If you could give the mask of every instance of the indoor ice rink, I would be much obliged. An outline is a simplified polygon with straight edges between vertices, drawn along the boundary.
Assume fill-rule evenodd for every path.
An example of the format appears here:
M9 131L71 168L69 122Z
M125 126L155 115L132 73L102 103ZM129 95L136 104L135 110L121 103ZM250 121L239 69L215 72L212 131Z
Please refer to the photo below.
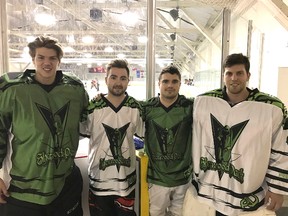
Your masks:
M72 74L81 79L91 99L100 93L107 94L107 87L105 83L106 64L113 59L122 58L128 61L130 69L130 81L126 92L140 101L156 96L159 92L158 85L158 77L162 68L171 64L175 65L181 72L182 79L180 93L190 98L212 89L223 87L222 70L222 61L229 53L242 53L248 56L251 62L251 77L248 84L251 89L257 88L262 91L278 97L288 106L287 84L288 80L288 0L282 0L0 0L0 51L0 75L7 73L22 72L33 67L26 45L38 35L49 35L57 38L63 46L64 56L59 67L64 73ZM148 216L147 186L142 175L145 174L145 159L142 154L137 151L137 183L135 208L138 216ZM89 216L88 203L88 179L87 168L88 138L80 139L75 162L80 168L84 181L83 200L84 216ZM203 207L192 198L193 190L188 190L185 198L183 216L215 216L215 211L211 208ZM283 206L275 215L279 216L288 216L288 197L286 197ZM98 89L90 85L94 79L98 80ZM0 179L4 173L0 168Z

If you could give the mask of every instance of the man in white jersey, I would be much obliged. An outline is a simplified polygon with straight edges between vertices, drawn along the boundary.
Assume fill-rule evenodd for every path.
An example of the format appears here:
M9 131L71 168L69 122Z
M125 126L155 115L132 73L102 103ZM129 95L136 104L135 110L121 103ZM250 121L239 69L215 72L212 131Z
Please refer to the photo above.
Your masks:
M261 92L257 89L250 90L247 86L250 76L250 63L248 57L241 54L230 54L224 62L224 81L225 85L223 89L217 89L203 94L195 98L193 114L193 137L192 154L195 178L193 184L197 192L197 200L215 208L217 216L230 215L228 216L247 214L269 215L280 208L283 202L283 196L288 194L288 172L287 124L285 120L287 112L283 103L277 98Z
M87 111L86 121L82 123L80 128L82 134L90 137L89 148L89 165L88 169L89 179L89 207L91 216L136 216L134 209L136 174L136 161L135 148L132 136L136 133L141 136L142 132L143 124L141 116L141 105L132 97L128 96L126 91L129 81L129 72L128 63L124 60L117 59L110 62L107 67L107 73L105 79L106 84L108 88L108 92L107 96L101 95L99 99L91 101Z

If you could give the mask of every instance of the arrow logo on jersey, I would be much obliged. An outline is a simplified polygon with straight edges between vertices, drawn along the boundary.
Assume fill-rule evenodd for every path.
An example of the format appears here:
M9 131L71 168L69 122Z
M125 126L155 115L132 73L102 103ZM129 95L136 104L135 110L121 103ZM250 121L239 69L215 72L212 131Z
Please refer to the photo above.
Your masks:
M231 160L232 150L241 134L247 124L249 120L247 120L232 126L231 129L228 125L223 126L212 114L210 114L211 120L212 130L214 143L215 151L215 156L216 164L224 165L222 166L224 167L228 167L231 162ZM224 169L218 169L218 174L220 179L221 179L224 173Z
M37 107L39 111L47 125L52 135L53 139L54 146L52 147L53 151L52 150L52 155L48 156L51 158L55 161L56 167L58 167L62 157L63 159L63 151L62 146L64 131L66 127L67 119L67 118L69 111L70 102L66 103L66 104L53 114L53 112L48 108L40 104L36 103L36 107ZM70 152L70 148L68 151Z
M154 159L158 160L165 160L166 166L170 160L173 160L180 159L181 156L176 153L174 153L175 144L176 142L175 141L177 136L177 132L181 123L182 122L180 122L169 129L170 128L164 128L155 122L153 123L156 133L157 140L160 148L161 154L160 156L156 156L156 154Z
M122 146L124 139L126 135L127 128L129 127L130 123L128 123L122 127L120 128L115 128L115 129L103 123L101 124L103 125L110 144L110 150L114 159L113 161L114 161L118 171L119 171L121 165L128 165L124 162L126 161L124 158L122 154ZM99 159L102 161L101 163L104 169L106 168L108 163L107 162L105 163L104 159Z

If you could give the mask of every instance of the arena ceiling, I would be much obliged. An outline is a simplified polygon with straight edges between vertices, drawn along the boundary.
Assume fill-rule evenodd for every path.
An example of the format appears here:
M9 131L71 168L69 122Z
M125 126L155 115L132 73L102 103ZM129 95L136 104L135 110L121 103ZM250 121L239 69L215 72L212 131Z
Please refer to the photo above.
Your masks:
M146 58L147 43L140 41L138 37L147 35L147 0L6 0L9 58L15 62L23 60L23 53L30 37L34 37L42 34L54 36L60 41L65 48L65 56L66 62L80 62L89 59L100 60L104 61L115 57L120 54L124 54L126 58L136 62ZM208 40L220 49L220 42L215 41L211 35L212 30L222 21L223 8L233 10L238 0L156 0L156 7L155 40L156 44L155 51L157 59L170 60L175 64L182 66L197 54L197 49L203 41ZM46 18L35 18L37 14L44 12L54 16L54 23L49 25L38 22L42 19L46 20ZM137 14L138 18L122 18L126 12L130 12ZM88 43L82 41L84 36L90 36L94 39ZM110 51L106 49L109 47Z

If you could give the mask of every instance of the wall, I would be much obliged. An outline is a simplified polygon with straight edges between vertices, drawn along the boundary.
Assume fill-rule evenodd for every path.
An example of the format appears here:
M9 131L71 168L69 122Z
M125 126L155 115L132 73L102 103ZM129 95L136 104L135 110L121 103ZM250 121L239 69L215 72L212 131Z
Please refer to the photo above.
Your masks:
M250 67L251 76L249 84L249 87L254 88L259 88L260 90L276 96L278 88L278 67L284 67L288 66L287 55L288 57L288 18L280 13L279 9L269 0L243 0L231 11L229 53L242 53L246 55L248 50L247 46L248 30L248 24L251 19L253 28L251 34L251 48L250 53L251 69ZM198 50L202 56L207 57L207 62L204 62L199 58L195 60L195 64L199 66L196 72L207 71L208 69L220 73L221 67L220 54L218 48L210 44L210 43L207 39ZM213 79L214 84L211 86L211 76L208 85L205 81L201 80L199 87L208 90L213 86L219 86L219 75ZM222 25L218 25L212 34L216 41L221 41Z
M288 88L287 89L288 83L288 67L280 67L278 73L278 84L277 93L277 97L283 101L286 106L287 108L288 106L288 96L287 92Z

